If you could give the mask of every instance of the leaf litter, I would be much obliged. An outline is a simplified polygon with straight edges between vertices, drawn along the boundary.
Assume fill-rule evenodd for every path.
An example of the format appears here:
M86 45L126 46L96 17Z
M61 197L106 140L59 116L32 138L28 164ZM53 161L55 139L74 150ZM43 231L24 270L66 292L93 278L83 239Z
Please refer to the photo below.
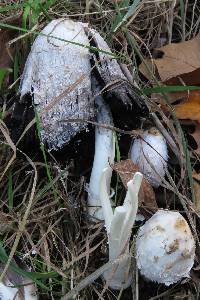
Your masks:
M71 290L72 295L76 295L76 286L81 299L96 298L101 299L102 281L95 274L106 261L107 251L105 240L105 235L102 224L92 224L86 220L84 178L80 179L75 169L78 155L73 157L71 149L67 154L71 159L70 163L65 155L64 159L53 153L47 153L48 166L52 180L46 174L47 165L41 155L34 153L34 163L40 178L36 186L35 195L22 237L21 244L17 249L27 254L27 261L34 271L53 270L58 276L41 282L46 285L47 293L41 288L41 299L51 299L52 292L55 298L60 299L60 284L65 294ZM26 159L27 149L17 150L17 157L13 162L12 144L2 136L4 148L1 149L2 159L1 174L3 174L1 183L2 191L1 201L2 213L6 214L5 222L9 221L7 226L3 225L1 229L5 236L5 248L10 252L19 225L30 199L30 190L35 188L33 184L34 172L32 168L32 161ZM192 46L198 47L197 37L192 40L183 43L171 44L158 50L164 53L164 67L162 67L162 57L158 63L158 68L155 63L156 74L163 85L173 84L180 85L184 84L199 85L198 78L199 66L197 62L190 62L189 51L193 50ZM175 192L170 194L169 190L163 188L156 192L144 182L141 204L150 208L161 207L182 210L174 185L170 190ZM192 282L187 279L179 286L168 289L146 282L140 276L138 288L140 292L139 299L157 299L165 295L174 297L182 295L191 295L193 290ZM178 105L174 104L177 115L180 120L186 119L195 120L197 135L199 119L190 112L187 105L197 111L198 99L192 99L192 92L185 92L174 97L172 102L180 100ZM190 198L190 189L184 178L179 176L176 159L174 164L170 164L170 173L178 186L179 194L187 206L183 213L190 214L188 201L184 199ZM113 166L121 178L125 188L128 181L137 169L129 160L123 160L117 165ZM148 12L156 13L165 11L163 5L159 3L155 6L141 5L139 13L133 20L134 30L137 30L138 21ZM3 170L7 169L12 170L13 176L12 181L13 189L14 208L9 210L9 204L7 200L7 186L9 185L7 175ZM119 30L113 36L115 40L114 46L126 48L126 40L123 40L123 31ZM88 178L87 170L91 165L91 161L86 162L81 174ZM127 291L120 299L131 299L131 291ZM97 26L102 26L102 22L92 17L91 19ZM127 157L128 142L126 147L120 143L121 149L127 149L122 155ZM117 296L108 290L106 296L112 299ZM197 200L198 198L198 180L193 171L193 177L197 185ZM177 58L177 45L181 51L181 60ZM169 108L165 111L165 117L170 117ZM122 18L119 28L127 21ZM145 43L152 43L146 37ZM129 29L132 30L132 24L128 23ZM168 133L171 134L171 128L167 127ZM175 68L174 60L179 61ZM200 52L191 56L196 58ZM199 207L197 202L194 213ZM112 9L110 2L107 9ZM161 95L160 101L165 104ZM195 212L193 218L197 221ZM93 283L93 277L98 281ZM172 134L177 134L175 129ZM157 15L153 20L157 21ZM129 143L133 137L129 137ZM155 35L154 40L159 38ZM183 48L188 49L185 53ZM145 200L146 195L150 196ZM52 290L52 283L55 288ZM65 295L63 299L68 299Z
M155 70L154 75L163 83L169 85L177 85L183 82L187 85L195 85L199 84L200 72L200 35L197 35L194 39L187 41L179 43L172 43L163 47L156 49L156 53L159 53L160 58L154 58L146 60L140 65L140 70L144 76L150 79L153 73L148 73L145 67L145 63L147 63L151 70Z
M114 164L113 169L117 172L120 177L125 188L127 189L127 183L132 179L134 174L139 171L139 170L138 166L133 163L132 160L128 159L129 160L123 160L119 162ZM143 180L139 193L139 206L142 207L142 206L148 209L152 209L152 207L155 211L158 207L156 202L155 195L154 191L151 185L143 178Z

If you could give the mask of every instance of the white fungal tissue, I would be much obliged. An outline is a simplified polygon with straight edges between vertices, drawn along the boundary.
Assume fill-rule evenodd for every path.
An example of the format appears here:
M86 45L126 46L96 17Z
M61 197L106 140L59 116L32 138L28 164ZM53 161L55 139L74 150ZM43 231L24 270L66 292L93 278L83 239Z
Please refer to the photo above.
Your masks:
M135 220L136 215L138 208L138 194L141 186L143 175L137 171L134 175L133 179L129 181L127 185L128 189L124 201L123 205L117 206L113 212L110 201L107 186L107 184L110 179L110 171L108 167L103 170L100 183L100 199L102 207L108 239L109 249L109 261L111 262L118 258L123 254L127 254L127 257L122 260L116 265L111 264L110 268L106 270L103 274L104 279L107 281L108 286L113 289L120 290L123 288L127 288L131 285L133 277L132 268L132 262L129 250L129 242Z
M43 142L47 141L50 149L56 149L60 148L72 138L76 133L85 128L87 124L83 123L67 123L66 120L70 118L79 119L77 118L88 119L94 116L90 76L90 72L91 68L88 53L89 42L84 30L84 24L80 22L74 22L70 20L58 19L51 22L42 30L41 34L36 39L33 44L24 69L20 86L20 90L21 98L28 93L32 93L38 113L41 113L41 121L42 125L41 138ZM74 46L73 42L87 46L85 47ZM51 110L45 111L50 103L52 104ZM80 82L76 86L71 88L80 78ZM65 40L72 42L65 42ZM81 76L84 76L81 80Z
M143 132L142 138L135 139L131 148L131 158L134 163L139 167L139 171L144 174L145 178L147 179L152 186L157 187L161 184L164 177L165 176L165 172L167 165L168 154L166 141L160 132L154 127L150 129Z
M103 171L106 167L108 169L107 182L107 191L110 195L110 185L112 174L112 169L110 165L114 163L115 153L115 141L114 136L112 131L108 129L100 127L96 127L95 132L95 152L92 170L89 184L88 189L88 208L89 215L102 220L104 219L101 205L100 196L100 181ZM106 104L101 96L97 96L95 100L97 107L97 120L99 124L104 124L113 125L112 115L109 108Z
M149 280L164 284L168 286L179 281L180 280L185 277L189 277L189 273L194 263L195 249L195 242L188 224L181 214L177 212L159 210L141 227L140 227L136 241L136 253L137 265L140 270L141 274L145 276Z
M110 91L111 95L117 94L124 104L132 103L127 95L131 95L132 91L116 59L113 58L110 48L97 31L89 27L88 23L77 22L67 19L58 19L50 22L41 32L35 40L32 46L31 51L27 59L21 81L19 90L20 94L20 102L28 94L32 95L36 110L40 116L41 125L41 129L40 133L42 142L47 142L49 149L56 150L63 147L67 143L80 131L87 128L87 122L69 122L69 119L89 120L94 118L94 97L96 91L92 89L92 81L91 74L93 69L91 59L105 86L113 81L118 80L123 83ZM91 49L92 40L98 49L104 50L95 54Z

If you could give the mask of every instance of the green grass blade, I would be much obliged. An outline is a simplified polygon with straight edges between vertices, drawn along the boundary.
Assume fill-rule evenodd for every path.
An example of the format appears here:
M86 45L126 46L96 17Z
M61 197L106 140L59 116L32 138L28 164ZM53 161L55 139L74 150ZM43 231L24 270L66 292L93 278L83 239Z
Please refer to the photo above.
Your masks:
M8 68L0 68L0 89L2 89L3 83L5 78L8 73L12 72L12 69Z
M24 9L22 17L22 26L25 30L27 27L27 20L30 13L31 8L30 7L28 4L28 2Z
M165 93L181 91L185 91L200 90L200 86L155 86L157 87L149 88L142 89L142 91L145 95L149 95L153 93Z
M33 272L28 272L18 267L16 263L13 260L10 264L10 268L11 270L19 275L29 278L39 286L44 289L48 291L50 291L50 288L49 288L38 279L46 279L54 277L56 277L59 275L55 272L47 272L43 273ZM0 243L0 261L5 265L8 259L8 256L3 246L1 240Z
M17 52L14 58L14 67L13 71L14 79L14 83L17 79L19 74L19 58Z
M116 14L113 19L111 28L111 32L113 32L118 25L123 19L124 15L125 17L126 12L126 8L128 9L129 8L130 0L125 0L121 2L118 4L117 2L115 6L116 10Z
M123 23L127 21L128 18L132 16L140 3L140 0L134 0L132 4L129 8L127 13L126 13L122 19L117 25L114 29L113 32L116 32Z
M17 10L24 7L24 3L20 3L22 4L17 4L7 5L4 7L0 7L0 13L3 13L8 12L13 10Z

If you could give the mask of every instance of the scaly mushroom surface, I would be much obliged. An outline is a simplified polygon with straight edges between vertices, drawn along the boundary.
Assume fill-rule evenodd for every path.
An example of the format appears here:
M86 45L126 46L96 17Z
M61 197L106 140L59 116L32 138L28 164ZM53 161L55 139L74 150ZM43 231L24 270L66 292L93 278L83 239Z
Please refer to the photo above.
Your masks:
M164 210L159 210L140 228L138 234L136 242L136 255L138 268L140 269L141 274L145 276L149 280L168 285L175 283L185 277L189 277L189 273L194 263L195 249L195 242L189 226L187 222L179 212L168 211Z
M145 131L140 138L135 139L131 148L131 158L134 163L139 167L139 171L144 174L145 177L149 182L152 186L157 187L161 184L164 178L167 166L168 154L166 141L160 132L154 127L150 129Z
M93 119L95 114L94 109L94 104L95 92L92 88L92 81L94 76L100 79L102 88L115 82L115 86L106 89L110 99L114 97L117 104L121 103L122 106L130 105L135 96L118 63L107 44L97 31L89 27L88 23L77 22L67 19L58 19L52 21L42 30L40 35L35 40L33 44L25 66L20 85L20 102L22 104L27 95L31 95L37 112L40 116L41 124L41 131L40 133L42 142L47 143L49 149L57 150L62 147L67 143L79 132L87 127L87 120Z

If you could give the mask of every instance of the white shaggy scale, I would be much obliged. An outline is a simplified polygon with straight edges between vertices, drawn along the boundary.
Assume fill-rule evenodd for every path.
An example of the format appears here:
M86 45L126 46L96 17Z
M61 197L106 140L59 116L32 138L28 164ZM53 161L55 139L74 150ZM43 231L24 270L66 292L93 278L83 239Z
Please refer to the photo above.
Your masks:
M39 35L34 42L26 63L20 87L21 98L28 93L32 93L34 97L34 103L36 106L38 113L41 113L41 120L42 124L41 137L42 141L48 143L50 149L55 149L60 148L66 143L78 132L87 126L87 123L66 123L67 119L89 119L94 116L94 111L92 96L90 72L91 68L89 57L89 42L88 38L85 33L84 26L88 25L80 22L74 22L70 20L58 19L51 22L41 31L42 35ZM52 104L56 97L60 98L47 113L44 111L51 102ZM74 83L78 82L80 78L80 82L69 92L68 90ZM73 43L78 43L83 46L74 45ZM49 34L54 37L48 37ZM65 42L65 40L72 42Z
M165 175L165 170L167 166L167 161L168 157L166 141L159 131L155 127L145 131L142 136L142 139L140 138L135 139L131 148L131 158L134 163L139 167L139 171L144 174L145 177L149 182L152 186L157 187L161 184L163 179Z
M185 277L189 277L189 273L194 263L195 249L195 242L188 224L181 214L177 212L160 210L152 216L139 230L136 242L136 256L138 268L140 269L141 274L145 276L148 279L159 283L163 283L167 286L176 282Z
M43 29L34 42L27 60L22 77L19 91L21 95L21 102L26 94L32 94L35 106L37 111L40 115L41 123L41 138L42 142L47 142L50 149L56 150L61 148L75 136L79 132L87 127L87 122L67 122L68 119L91 120L94 116L94 100L95 92L92 88L91 72L93 68L91 62L92 59L95 67L106 86L116 80L121 82L114 89L110 89L109 93L113 96L119 98L126 105L131 103L129 96L135 97L116 59L113 58L110 48L97 31L89 27L87 23L77 22L67 19L58 19L52 21ZM95 40L95 46L103 51L95 55L90 47L91 40Z

